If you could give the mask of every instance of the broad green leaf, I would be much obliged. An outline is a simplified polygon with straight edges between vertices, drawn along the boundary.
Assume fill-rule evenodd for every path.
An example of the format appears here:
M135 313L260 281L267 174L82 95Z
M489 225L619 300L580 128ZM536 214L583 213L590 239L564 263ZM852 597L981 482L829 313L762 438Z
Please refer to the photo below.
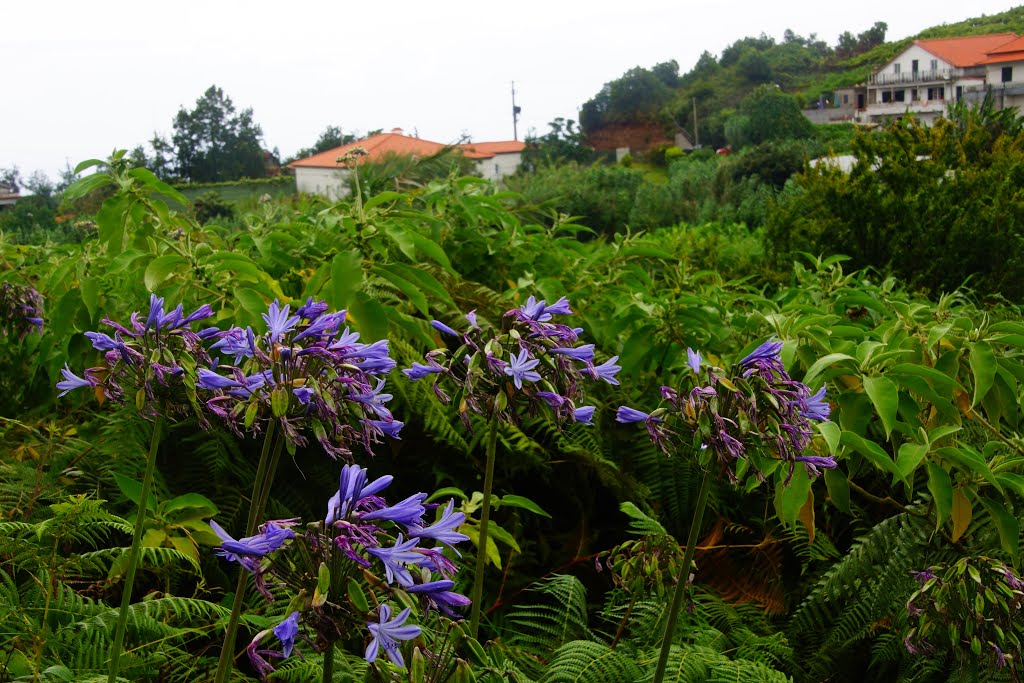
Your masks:
M166 254L156 258L150 262L146 269L144 276L144 283L146 287L150 292L154 292L159 285L169 278L178 267L187 263L186 259L177 254Z
M369 343L386 338L388 334L388 323L387 314L383 306L363 292L356 292L347 310L353 321L354 325L362 334L362 341Z
M805 375L803 382L808 386L812 385L815 378L825 369L833 364L846 361L852 361L855 365L858 361L854 357L844 353L833 353L824 356L812 364Z
M116 472L112 472L115 482L119 489L135 506L139 506L142 492L142 483L137 480L127 477ZM154 500L152 494L147 501L147 509L151 511L155 510Z
M894 382L886 377L865 376L862 381L865 390L872 402L882 422L887 439L890 437L896 418L899 401L899 393L898 388Z
M500 504L496 500L495 508L501 506L516 507L528 510L538 515L550 518L551 516L532 500L522 496L511 494L500 497Z
M449 273L455 274L447 255L442 247L430 239L410 230L408 233L410 239L417 249L445 268Z
M823 437L828 447L830 455L836 455L840 444L841 432L840 426L830 420L816 423L819 432Z
M426 298L417 285L396 272L387 266L375 266L372 271L384 280L389 282L400 290L420 313L425 316L429 316L429 306Z
M1005 488L1007 488L1013 491L1022 498L1024 498L1024 476L1013 473L1006 473L1004 474L997 474L996 477L997 481Z
M112 183L112 179L107 173L96 173L84 177L77 180L64 190L63 196L64 200L71 201L79 199L99 188Z
M811 486L811 480L804 467L796 467L788 486L783 486L782 481L784 477L780 478L776 486L782 489L782 493L776 497L776 511L781 521L788 525L793 525L799 517L801 510L806 503Z
M997 364L993 350L988 342L981 340L972 345L970 351L970 365L974 380L974 391L971 406L975 406L988 392L991 388L994 380Z
M173 187L160 179L148 169L139 167L132 169L127 173L149 188L172 199L180 205L187 207L190 203L186 197Z
M375 195L364 203L363 207L366 212L378 206L387 202L393 202L405 199L409 196L402 193L391 191L384 191Z
M263 297L257 292L251 288L237 287L233 291L235 297L241 305L243 309L258 318L263 313L267 311L267 304Z
M841 443L852 448L865 457L877 468L885 472L892 474L907 484L906 477L889 454L877 444L872 441L863 438L853 432L843 431L841 438Z
M923 378L927 381L934 387L950 390L963 388L959 383L947 375L940 371L926 366L908 363L892 366L886 373L890 376L909 375Z
M953 490L951 513L953 526L953 530L951 538L953 542L958 541L968 528L972 519L972 507L970 502L960 487Z
M936 529L940 528L952 511L953 497L952 481L948 473L939 465L929 462L927 466L928 476L928 487L936 507Z
M1015 565L1018 561L1019 553L1020 525L1018 521L1000 502L982 497L978 498L992 517L999 532L1001 546L1011 557Z
M903 475L904 479L908 481L912 481L913 473L928 452L928 445L906 442L900 445L896 462L897 467Z
M841 511L847 514L851 514L849 484L846 473L838 468L826 469L824 473L824 478L829 497L833 505Z
M468 496L460 489L456 487L446 487L436 491L426 498L425 502L429 503L439 499L445 498L456 497L464 500L468 500Z
M940 324L937 324L929 330L928 339L928 346L931 347L935 346L949 331L952 327L952 323L944 323Z
M486 553L487 557L496 568L501 569L501 558L493 537L488 533ZM475 525L465 525L460 528L460 532L468 536L471 542L479 548L480 540L479 528Z
M982 456L967 445L963 445L959 447L946 447L940 448L935 451L938 455L952 462L967 472L979 475L998 490L1002 492L1001 486L995 477L988 464Z
M508 546L521 554L521 549L512 535L506 530L497 524L492 520L490 520L488 526L489 541L492 537L496 542L500 542Z
M361 288L363 280L362 256L356 249L346 252L338 253L331 262L331 279L328 286L329 298L328 303L338 310L349 308L353 302L355 294Z
M170 500L163 504L163 510L165 514L178 513L174 516L179 519L196 518L208 518L216 516L219 511L216 505L203 495L196 493L186 493Z
M86 277L81 279L80 284L80 288L82 300L85 305L91 319L95 320L99 302L99 296L100 286L97 278Z
M142 538L141 542L144 547L160 547L167 539L167 532L163 529L152 528L146 530Z

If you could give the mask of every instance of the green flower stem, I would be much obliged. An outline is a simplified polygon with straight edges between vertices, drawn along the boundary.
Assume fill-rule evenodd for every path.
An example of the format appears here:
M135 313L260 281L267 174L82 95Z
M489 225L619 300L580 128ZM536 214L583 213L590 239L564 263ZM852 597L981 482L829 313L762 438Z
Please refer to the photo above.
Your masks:
M327 648L324 653L323 660L322 683L331 683L333 679L334 663L334 654L335 646L333 641L328 643Z
M697 537L700 531L703 515L706 507L711 481L710 472L705 471L703 477L696 507L689 532L682 565L682 576L678 577L669 611L653 683L663 683L677 619L683 596L688 590L689 578L696 548Z
M155 421L151 437L149 452L139 500L139 507L135 522L123 592L114 638L110 651L110 665L107 683L117 683L119 664L131 601L135 577L141 549L141 543L149 495L155 470L156 459L164 424L164 418L158 415Z
M270 482L265 482L272 459L276 470L276 462L280 454L281 443L277 443L273 449L272 444L280 439L275 439L277 420L270 420L265 434L251 496L251 504L245 536L254 535L269 492ZM214 681L218 683L226 683L233 667L233 652L249 573L240 565L236 590ZM276 456L271 456L272 449Z
M471 593L471 612L469 633L472 638L477 638L480 619L484 572L487 560L487 547L490 504L493 482L497 435L497 415L493 413L489 421L485 476L479 532L476 568Z

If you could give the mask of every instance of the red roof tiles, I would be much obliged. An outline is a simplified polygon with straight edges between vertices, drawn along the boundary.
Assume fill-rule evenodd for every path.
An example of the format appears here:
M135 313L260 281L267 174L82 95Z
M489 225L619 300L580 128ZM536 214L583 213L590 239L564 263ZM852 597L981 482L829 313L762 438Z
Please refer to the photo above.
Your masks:
M955 67L961 68L979 65L987 60L987 55L999 47L1015 40L1018 36L1013 33L995 34L953 38L927 39L914 41L914 44L919 46Z
M981 62L985 64L1024 60L1024 37L1019 37L994 49L988 52L988 58Z
M474 143L455 145L446 145L397 133L382 133L362 140L316 154L290 163L289 167L307 167L336 168L342 165L338 163L338 158L357 148L364 148L368 153L360 162L378 160L384 156L390 154L424 157L440 153L446 149L458 149L465 157L473 159L486 159L500 153L522 151L525 143L514 141Z

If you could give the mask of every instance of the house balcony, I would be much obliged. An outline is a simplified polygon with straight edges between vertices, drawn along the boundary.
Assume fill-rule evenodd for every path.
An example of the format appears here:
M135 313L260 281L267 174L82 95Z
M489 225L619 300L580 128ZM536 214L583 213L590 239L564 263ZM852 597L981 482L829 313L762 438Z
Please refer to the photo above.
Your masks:
M869 103L865 112L872 117L900 116L906 113L917 114L945 113L947 102L944 98L926 101L897 102L877 103Z
M877 73L870 76L869 84L875 86L884 86L908 84L948 82L961 77L968 75L964 69L940 69L938 70L914 71L907 73Z

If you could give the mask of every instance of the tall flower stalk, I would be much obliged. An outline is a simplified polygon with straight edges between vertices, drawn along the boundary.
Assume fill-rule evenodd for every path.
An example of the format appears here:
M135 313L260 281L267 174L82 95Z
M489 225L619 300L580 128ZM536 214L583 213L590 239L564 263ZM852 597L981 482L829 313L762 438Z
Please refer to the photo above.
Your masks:
M507 311L496 326L483 326L474 310L465 315L466 329L462 334L443 322L435 320L430 324L443 335L452 339L451 349L437 349L425 354L426 363L416 363L402 372L412 381L433 377L433 393L443 403L455 402L464 425L470 427L469 412L488 417L488 434L484 485L469 631L472 637L477 638L482 607L483 579L487 556L488 531L496 452L497 430L501 421L518 425L523 414L551 413L557 422L591 424L595 407L582 405L584 381L602 381L617 386L615 376L620 369L614 357L603 363L595 364L594 344L579 344L583 330L558 322L555 316L572 316L569 300L564 297L550 305L531 296L522 306ZM454 399L444 390L454 391Z
M750 473L762 482L773 472L777 472L782 485L788 485L798 464L802 464L810 477L819 475L821 470L837 467L831 456L805 455L813 434L811 422L825 420L829 414L824 388L813 394L807 386L786 374L781 358L782 343L770 339L727 370L704 363L700 353L687 349L689 370L681 388L665 386L661 389L662 405L650 413L625 406L618 408L617 421L624 423L643 423L651 440L667 454L695 449L703 474L700 492L689 531L681 572L676 581L668 611L653 683L663 683L678 615L685 595L689 590L693 559L712 480L717 472L735 485Z
M149 496L155 471L156 460L165 420L160 415L155 420L151 436L146 468L143 480L134 527L131 547L129 552L127 573L125 577L122 596L113 640L110 651L110 665L108 673L108 683L116 683L118 677L120 656L127 624L128 613L130 608L134 581L138 564Z

